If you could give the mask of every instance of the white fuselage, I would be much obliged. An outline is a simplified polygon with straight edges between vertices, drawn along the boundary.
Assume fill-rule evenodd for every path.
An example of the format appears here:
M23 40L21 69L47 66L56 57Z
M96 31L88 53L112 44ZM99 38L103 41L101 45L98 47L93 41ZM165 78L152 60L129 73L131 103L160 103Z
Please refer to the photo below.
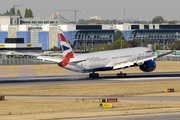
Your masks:
M91 53L81 54L75 54L73 59L72 57L70 60L70 61L77 60L85 60L82 62L80 62L76 64L69 64L63 68L65 68L73 71L80 72L90 72L99 71L112 70L114 65L117 63L121 63L134 60L140 60L151 56L155 56L151 49L143 47L137 47L135 48L120 49L114 50L104 51ZM152 52L147 52L147 51L151 51Z

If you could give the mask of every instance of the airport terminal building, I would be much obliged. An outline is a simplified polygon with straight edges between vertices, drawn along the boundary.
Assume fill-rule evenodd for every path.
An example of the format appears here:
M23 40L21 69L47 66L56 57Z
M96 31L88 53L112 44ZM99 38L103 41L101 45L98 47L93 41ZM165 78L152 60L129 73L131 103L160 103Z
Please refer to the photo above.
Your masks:
M176 40L180 38L180 25L178 24L174 25L164 24L147 24L149 25L141 24L132 24L128 23L120 24L101 24L93 25L91 24L87 25L65 24L59 24L58 19L54 20L48 20L50 21L45 20L27 19L21 19L20 16L2 15L0 15L0 44L5 44L5 39L8 38L24 38L24 43L41 43L42 47L42 50L46 50L54 47L54 46L59 48L60 44L59 39L57 33L57 29L61 29L69 42L76 47L80 47L82 44L95 46L99 43L102 44L106 43L110 43L114 40L113 38L116 33L117 30L121 30L126 40L135 40L139 39L143 41L144 39L148 38L152 40L154 44L160 44L164 45L171 44Z
M168 44L172 44L175 40L180 39L180 25L177 24L177 25L160 24L155 24L157 25L131 25L131 34L129 40L142 39L148 38L152 40L154 44L155 43L167 45Z

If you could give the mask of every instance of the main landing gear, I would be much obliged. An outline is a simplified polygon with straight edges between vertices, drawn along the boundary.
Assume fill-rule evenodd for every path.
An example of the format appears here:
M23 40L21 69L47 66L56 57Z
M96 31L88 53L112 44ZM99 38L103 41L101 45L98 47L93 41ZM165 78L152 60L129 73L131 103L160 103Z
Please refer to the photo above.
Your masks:
M99 76L99 74L97 73L93 73L95 72L89 74L89 78L98 78Z
M120 73L117 73L117 77L120 78L125 78L126 77L126 73L121 73L125 70L123 69L121 69Z

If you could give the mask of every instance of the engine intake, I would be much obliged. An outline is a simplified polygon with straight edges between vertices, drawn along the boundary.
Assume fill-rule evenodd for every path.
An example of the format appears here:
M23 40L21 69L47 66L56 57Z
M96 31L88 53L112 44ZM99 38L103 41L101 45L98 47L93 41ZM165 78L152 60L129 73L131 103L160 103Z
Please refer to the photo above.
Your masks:
M140 65L139 67L142 71L146 72L150 72L154 71L156 67L156 63L154 61L150 60L146 61L145 60L144 64Z

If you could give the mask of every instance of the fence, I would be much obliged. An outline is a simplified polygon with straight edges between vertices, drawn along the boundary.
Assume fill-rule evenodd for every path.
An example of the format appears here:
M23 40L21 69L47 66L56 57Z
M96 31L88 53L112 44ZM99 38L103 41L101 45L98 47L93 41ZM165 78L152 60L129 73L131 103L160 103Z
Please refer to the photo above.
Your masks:
M156 59L156 61L180 61L180 55L176 55L178 56L167 56L161 57Z
M1 54L0 57L0 65L28 65L43 64L54 64L54 62L43 62L42 60L38 60L33 57L26 57L28 56L22 57L16 57L8 56L8 57L3 54Z
M46 62L38 61L36 59L36 61L33 59L27 59L22 58L18 59L10 59L2 60L1 58L0 63L0 65L28 65L41 64L50 64L50 62Z

